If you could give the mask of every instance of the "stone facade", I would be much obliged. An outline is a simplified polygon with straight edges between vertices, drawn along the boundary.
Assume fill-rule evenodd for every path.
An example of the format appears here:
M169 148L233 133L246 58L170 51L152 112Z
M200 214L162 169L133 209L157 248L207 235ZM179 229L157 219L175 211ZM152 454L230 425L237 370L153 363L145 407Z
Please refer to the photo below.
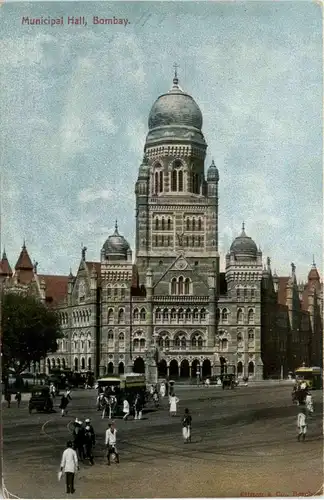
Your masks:
M64 335L56 354L47 359L43 369L59 366L79 371L93 370L96 375L134 371L145 372L151 380L161 377L218 375L225 371L256 379L277 374L279 365L282 376L300 362L318 362L322 344L320 329L322 324L322 286L318 273L312 270L311 285L297 285L294 268L289 278L280 278L271 272L270 259L263 265L262 254L252 239L247 236L243 225L241 234L234 240L226 257L225 274L219 271L218 231L218 197L219 173L213 161L205 173L206 144L202 131L202 115L195 101L181 89L176 74L171 90L157 99L150 112L148 134L135 188L136 204L136 243L134 264L129 244L116 228L103 245L99 262L87 262L84 247L77 275L61 277L37 274L37 267L33 266L24 246L13 273L9 274L4 258L1 263L2 275L8 288L14 284L33 288L41 299L58 310ZM305 337L308 349L298 350L298 340Z

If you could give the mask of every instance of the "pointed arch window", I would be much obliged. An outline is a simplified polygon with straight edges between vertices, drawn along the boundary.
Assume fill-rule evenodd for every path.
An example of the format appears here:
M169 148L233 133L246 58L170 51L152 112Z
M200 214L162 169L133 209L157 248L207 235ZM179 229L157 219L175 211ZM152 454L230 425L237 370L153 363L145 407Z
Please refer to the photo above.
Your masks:
M181 276L180 275L178 282L178 293L179 295L183 295L184 291L184 278Z
M168 337L167 336L164 340L165 349L169 349L170 345L170 341Z
M185 286L184 291L185 295L189 295L190 293L190 280L191 279L187 278L185 280Z
M171 320L176 320L177 318L177 314L176 309L172 308L174 309L171 309Z
M171 220L172 219L168 218L167 224L167 228L170 232L171 228Z
M109 309L108 314L108 319L107 317L108 321L107 320L108 324L112 324L113 322L113 310L111 309Z
M158 172L155 172L155 193L156 195L159 191L159 176Z
M227 309L223 309L222 314L222 321L225 323L229 322L228 321L228 313Z
M241 308L239 308L237 312L237 322L240 324L242 324L244 319L243 312Z
M109 331L108 334L108 347L113 347L114 343L114 336L113 331Z
M124 309L120 309L118 315L118 323L124 323L125 320Z
M193 218L192 223L192 230L195 231L196 227L196 223L195 218Z
M156 216L155 223L155 230L158 230L159 228L159 220Z
M180 345L181 349L186 349L186 338L184 337L183 336L180 340Z
M173 278L171 282L171 293L172 295L176 295L177 291L177 282L176 278Z
M174 339L174 343L175 347L179 348L180 346L180 339L181 338L177 337Z
M254 313L253 309L250 309L248 313L248 322L249 324L253 324L254 322Z
M183 321L184 317L184 311L181 307L178 312L178 317L179 321Z
M193 312L193 318L194 320L198 320L199 318L199 314L198 309L195 308Z
M168 309L164 309L163 312L163 320L168 320L168 315L169 317L168 313Z
M201 320L205 320L206 318L206 309L202 308L200 312L200 316Z
M171 191L175 192L176 190L177 192L177 171L174 169L171 174Z
M183 171L181 170L179 170L178 175L178 191L181 192L183 191Z
M162 218L162 226L161 227L163 231L165 228L165 220L166 219Z
M134 339L133 344L134 351L137 351L139 348L139 339Z
M133 316L133 317L136 322L139 318L139 311L136 307L136 309L134 309Z
M195 336L193 337L192 338L191 343L192 347L197 347L197 337Z
M190 320L191 318L191 310L189 309L187 309L185 315L186 320Z
M158 307L158 309L156 309L156 320L161 320L161 311Z
M226 351L228 348L228 340L226 339L222 339L221 342L221 351Z
M163 192L163 171L160 171L159 174L159 192Z
M142 308L140 312L140 319L141 321L145 321L146 319L146 312L145 308Z
M200 350L203 346L203 338L200 336L199 335L198 340L197 345L198 343L198 348L200 348Z
M198 220L198 230L201 231L202 229L202 222L200 217Z
M195 238L196 237L192 236L192 245L190 246L195 247Z
M186 220L186 230L189 231L190 229L190 221L188 217Z

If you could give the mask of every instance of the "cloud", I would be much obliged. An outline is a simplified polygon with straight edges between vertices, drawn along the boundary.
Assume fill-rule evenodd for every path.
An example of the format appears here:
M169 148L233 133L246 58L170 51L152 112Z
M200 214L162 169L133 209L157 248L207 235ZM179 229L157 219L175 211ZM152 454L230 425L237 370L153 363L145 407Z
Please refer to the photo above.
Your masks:
M115 197L116 193L113 191L109 189L101 189L97 190L94 188L86 188L82 190L81 191L78 196L78 200L82 203L87 203L95 201L102 199L103 200L110 200Z

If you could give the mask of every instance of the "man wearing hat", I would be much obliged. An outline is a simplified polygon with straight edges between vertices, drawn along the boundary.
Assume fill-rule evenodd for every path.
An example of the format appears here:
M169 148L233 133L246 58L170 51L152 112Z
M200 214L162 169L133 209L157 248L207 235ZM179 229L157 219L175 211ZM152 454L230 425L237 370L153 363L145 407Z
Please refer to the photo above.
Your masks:
M92 426L89 418L87 418L86 420L85 418L84 428L89 427L89 430L87 431L90 431L92 438L92 445L95 446L95 434L93 426Z
M78 456L80 461L83 461L84 457L84 429L82 425L82 422L76 418L74 423L73 436L73 445L75 450L77 450Z

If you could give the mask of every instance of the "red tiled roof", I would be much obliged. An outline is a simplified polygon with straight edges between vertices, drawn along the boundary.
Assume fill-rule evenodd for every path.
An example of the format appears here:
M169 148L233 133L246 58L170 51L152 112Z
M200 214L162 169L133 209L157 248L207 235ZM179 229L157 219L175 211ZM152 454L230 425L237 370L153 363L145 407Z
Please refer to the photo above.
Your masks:
M284 305L286 305L286 290L287 284L290 278L288 277L279 277L278 280L278 303Z
M44 279L46 287L45 291L46 295L46 301L51 304L56 305L62 301L67 295L69 276L45 275L38 275L40 280Z
M8 275L11 276L12 274L12 270L9 263L5 252L3 252L2 261L1 259L0 266L0 274L4 275Z
M33 265L30 258L25 245L24 244L20 254L20 255L16 264L15 267L16 270L33 270Z

